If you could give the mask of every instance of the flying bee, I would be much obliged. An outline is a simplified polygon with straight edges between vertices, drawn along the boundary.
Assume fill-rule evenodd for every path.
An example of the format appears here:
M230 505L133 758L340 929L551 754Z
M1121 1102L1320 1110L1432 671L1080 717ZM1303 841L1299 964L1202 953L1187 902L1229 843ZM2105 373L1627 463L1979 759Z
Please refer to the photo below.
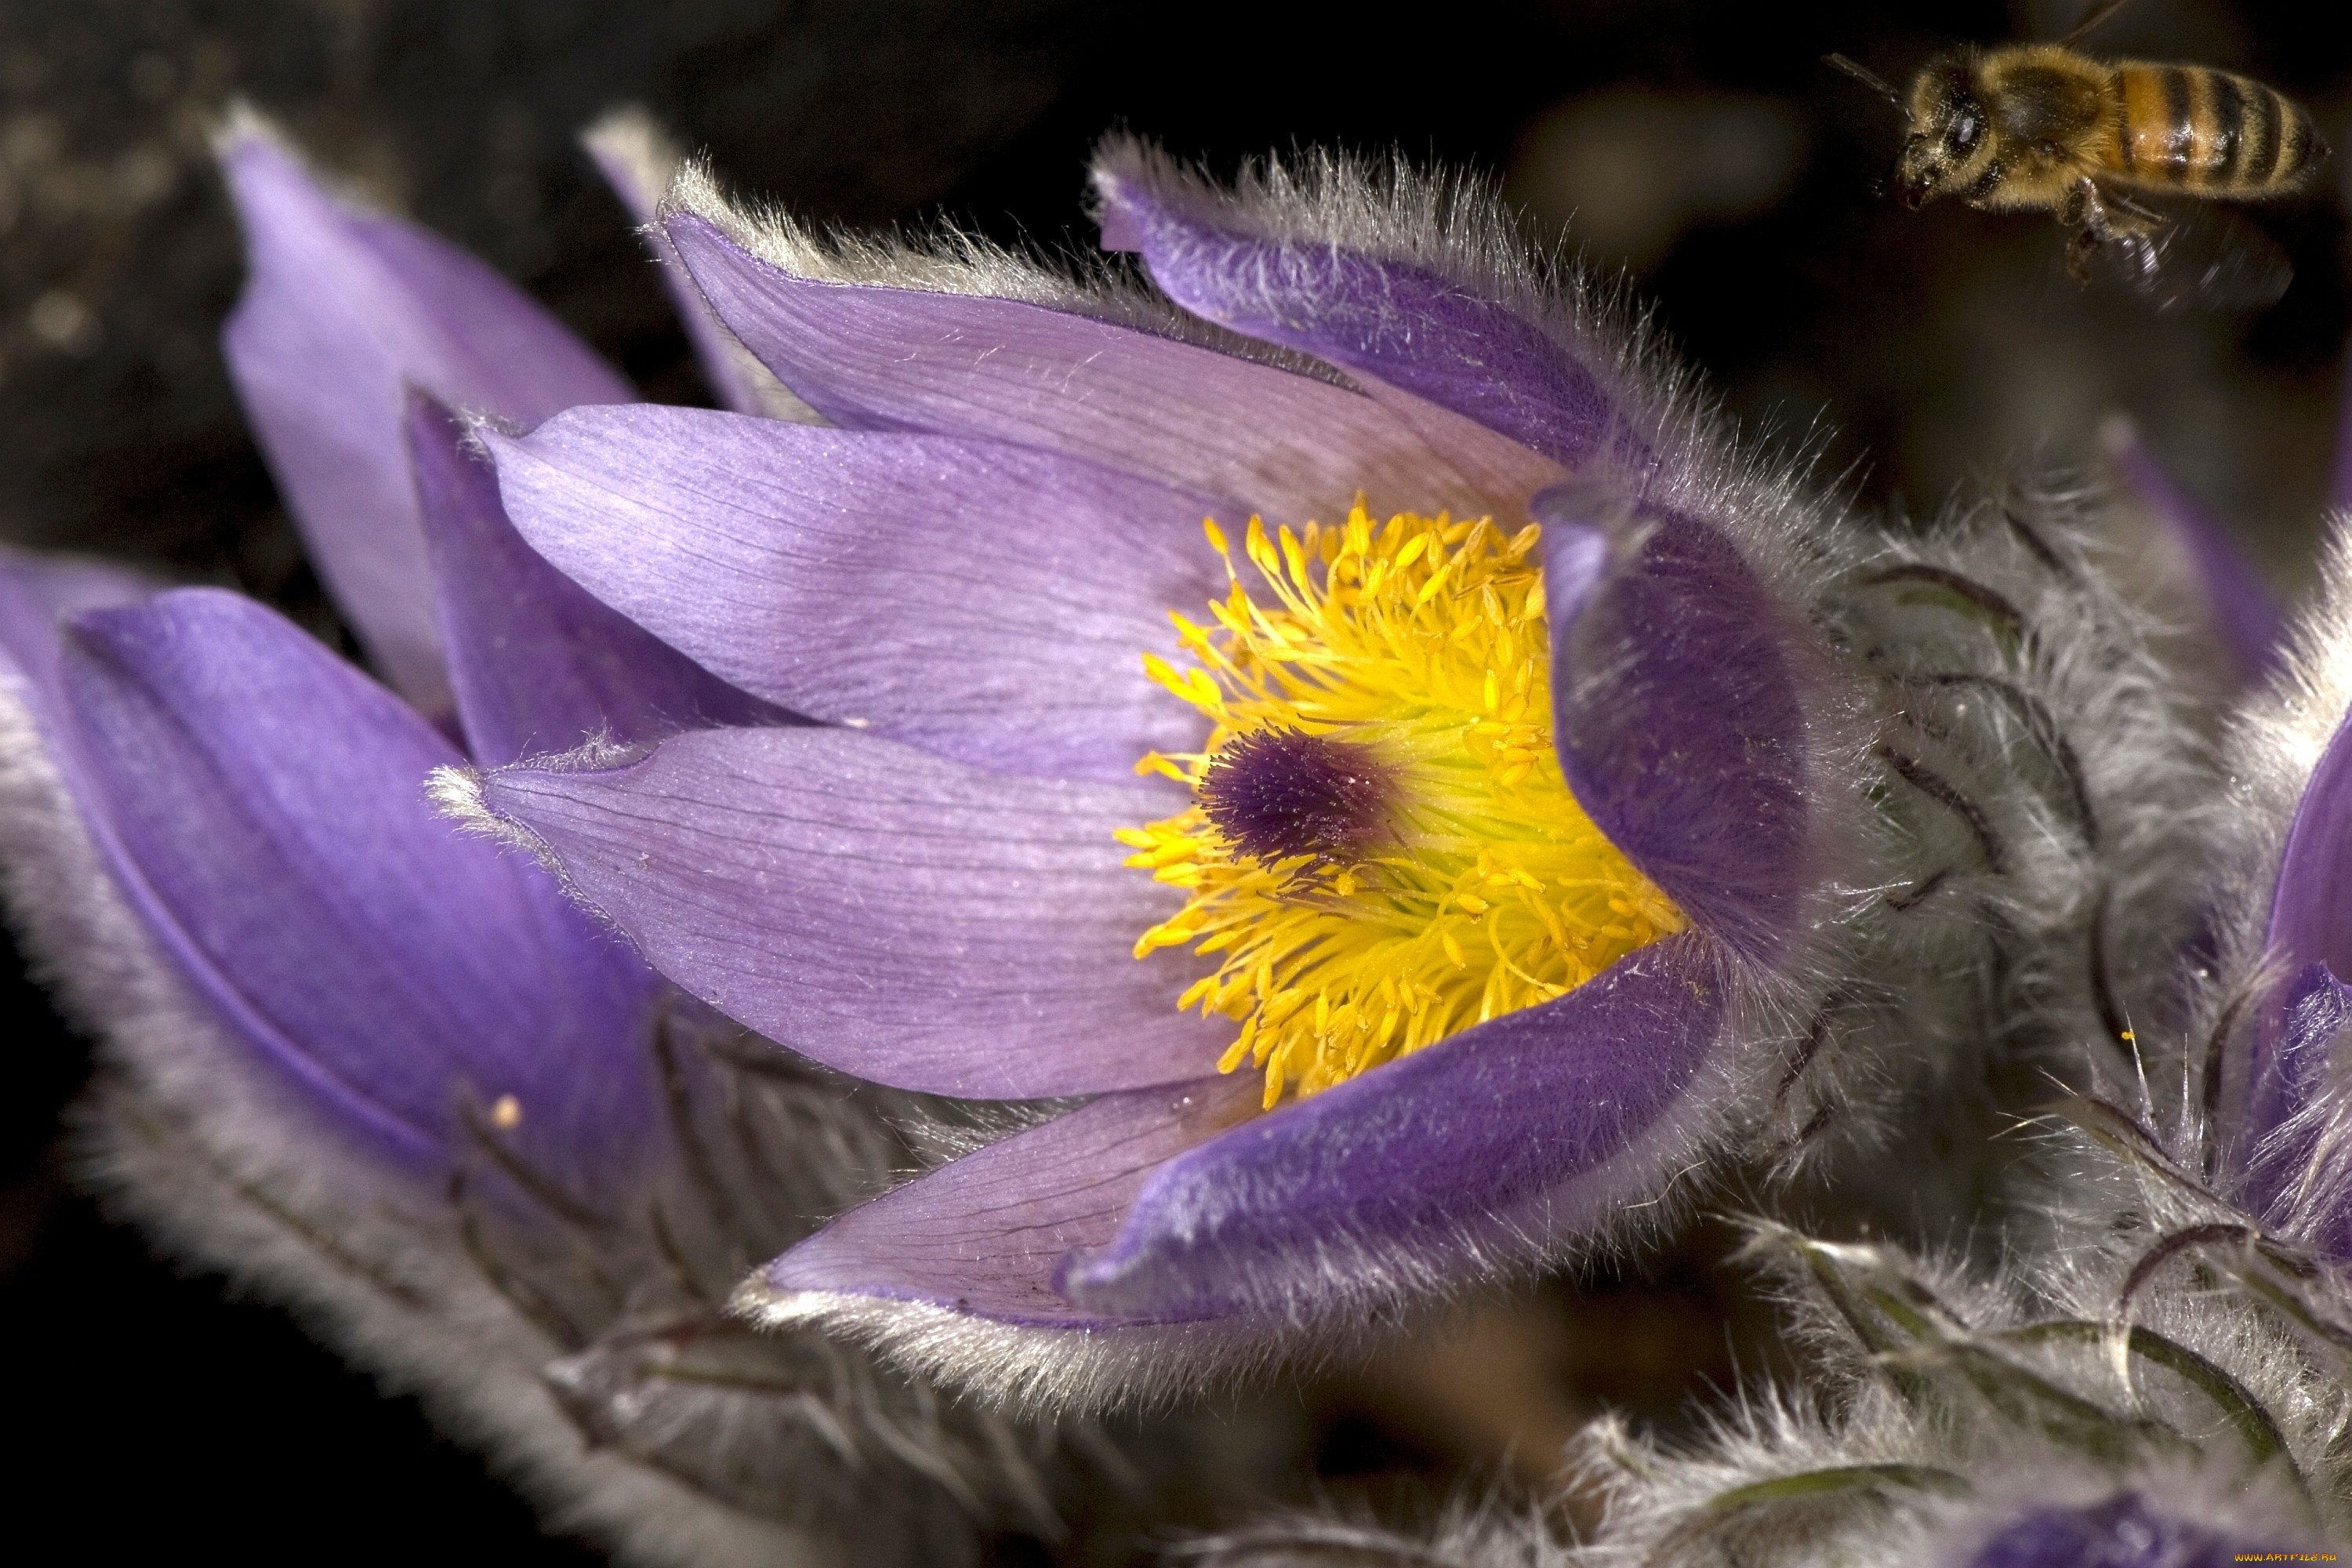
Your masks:
M2217 305L2266 303L2283 290L2289 272L2275 245L2242 224L2228 229L2225 245L2184 246L2198 227L2135 201L2126 192L2210 201L2256 202L2300 192L2328 151L2306 110L2263 83L2208 66L2091 58L2074 47L2129 1L2105 0L2061 42L1962 49L1932 61L1916 75L1906 97L1855 61L1834 54L1828 62L1887 97L1910 126L1888 184L1908 207L1948 195L1983 211L2046 211L2071 232L2066 253L2070 273L2086 280L2095 266L2116 271L2145 292L2159 293L2159 270L2179 273L2196 253L2194 289Z

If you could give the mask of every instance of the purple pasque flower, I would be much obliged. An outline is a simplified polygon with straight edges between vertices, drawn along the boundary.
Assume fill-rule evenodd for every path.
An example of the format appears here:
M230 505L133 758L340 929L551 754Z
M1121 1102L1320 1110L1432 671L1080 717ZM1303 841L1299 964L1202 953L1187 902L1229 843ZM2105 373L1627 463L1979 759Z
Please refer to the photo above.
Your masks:
M539 420L556 408L628 396L625 385L535 303L445 240L334 197L248 115L224 133L220 157L248 235L254 270L226 337L232 373L322 574L400 697L263 606L216 589L174 590L100 564L0 555L0 817L12 909L73 1006L107 1043L87 1146L121 1205L167 1243L304 1307L361 1360L429 1395L444 1423L498 1447L541 1496L641 1561L753 1563L852 1541L862 1556L935 1562L985 1527L1055 1528L1038 1471L1048 1452L810 1336L755 1335L722 1310L742 1271L884 1181L912 1156L877 1103L804 1065L759 1052L672 988L533 864L453 831L423 794L433 770L599 744L644 744L688 727L794 721L660 642L552 569L513 531L466 422Z
M1844 560L1812 512L1720 454L1580 302L1537 279L1475 195L1329 167L1319 183L1216 194L1134 148L1114 148L1096 176L1107 243L1137 251L1159 295L1103 278L1077 283L990 251L942 256L831 245L737 214L690 172L661 207L660 235L725 328L826 425L645 406L571 409L522 436L484 429L507 514L533 548L602 600L732 684L820 722L810 729L698 729L617 759L608 751L442 777L453 811L537 850L669 978L761 1034L863 1079L974 1100L1088 1099L849 1214L765 1268L741 1297L764 1321L844 1323L958 1377L1050 1394L1158 1384L1547 1257L1633 1222L1721 1131L1731 1102L1802 1033L1845 887L1870 887L1850 688L1808 622L1808 593Z
M1738 461L1652 364L1523 261L1475 194L1336 166L1223 195L1123 149L1097 174L1107 237L1139 251L1158 293L1107 269L1076 281L981 247L922 255L747 221L689 171L659 205L655 244L730 413L641 406L534 307L431 236L334 201L250 123L223 147L257 261L231 357L293 509L405 707L254 605L35 563L11 568L6 637L27 722L28 804L29 920L81 973L135 973L85 1000L125 1043L110 1146L135 1202L168 1232L346 1316L354 1337L539 1455L553 1386L568 1429L756 1511L793 1513L812 1436L797 1394L833 1346L812 1332L756 1341L711 1300L765 1258L740 1303L772 1324L846 1323L957 1379L1056 1395L1165 1389L1642 1224L1681 1171L1758 1123L1798 1153L1846 1108L1846 1080L1938 1056L1968 1026L1990 900L2020 946L2080 954L2105 1006L2104 864L2116 778L2148 774L2110 652L2046 668L2036 628L2092 620L2067 545L2011 517L1997 542L1862 540L1765 467ZM992 1445L853 1356L840 1464L910 1449L962 1498L1037 1494L972 1454ZM1021 1131L807 1235L917 1154L875 1109L913 1110L883 1090L844 1100L803 1057L895 1090L1036 1102ZM558 901L536 871L422 815L425 773L457 816L529 844L608 925ZM404 1340L370 1295L407 1267L454 1306ZM607 131L599 153L651 211L643 132ZM452 1320L501 1324L483 1378L441 1345ZM799 1053L757 1052L672 985ZM696 1385L791 1394L750 1415ZM697 1384L677 1357L745 1357ZM754 1466L720 1438L766 1422Z

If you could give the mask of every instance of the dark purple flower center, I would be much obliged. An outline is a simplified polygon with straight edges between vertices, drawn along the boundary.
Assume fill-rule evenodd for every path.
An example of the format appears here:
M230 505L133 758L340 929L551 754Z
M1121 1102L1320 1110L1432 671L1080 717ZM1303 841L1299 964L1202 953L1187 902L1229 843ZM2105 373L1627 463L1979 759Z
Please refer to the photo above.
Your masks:
M1363 746L1285 726L1234 737L1213 756L1197 791L1205 814L1238 857L1270 862L1303 857L1339 863L1354 858L1384 835L1391 784L1387 772Z

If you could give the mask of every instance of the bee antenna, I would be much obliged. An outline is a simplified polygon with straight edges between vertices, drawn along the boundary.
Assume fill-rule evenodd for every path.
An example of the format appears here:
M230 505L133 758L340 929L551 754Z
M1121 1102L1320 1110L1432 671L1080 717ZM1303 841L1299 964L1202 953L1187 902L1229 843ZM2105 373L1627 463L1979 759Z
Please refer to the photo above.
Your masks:
M2079 44L2089 35L2130 4L2130 0L2102 0L2091 7L2074 27L2060 42L2059 47L2071 48Z
M1822 57L1822 63L1863 83L1885 99L1908 121L1910 117L1908 109L1895 88L1859 62L1841 53L1832 53Z

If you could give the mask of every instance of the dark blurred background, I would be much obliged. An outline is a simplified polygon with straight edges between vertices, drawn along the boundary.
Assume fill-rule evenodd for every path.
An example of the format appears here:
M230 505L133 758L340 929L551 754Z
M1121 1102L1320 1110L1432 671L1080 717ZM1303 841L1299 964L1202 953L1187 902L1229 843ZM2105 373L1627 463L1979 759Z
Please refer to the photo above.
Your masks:
M1319 142L1470 166L1496 175L1536 228L1630 276L1663 328L1751 432L1797 447L1867 502L1918 511L2020 470L2091 467L2099 422L2122 412L2288 593L2302 583L2330 483L2341 354L2351 311L2338 157L2308 196L2257 215L2297 267L2284 300L2255 315L2155 314L2131 296L2084 291L2062 276L2055 225L1945 206L1913 215L1870 195L1899 137L1888 106L1819 61L1841 49L1899 81L1939 47L2064 33L2071 2L1756 5L1750 0L1462 0L1398 11L1219 0L1159 12L1042 0L7 0L0 7L0 538L125 557L259 595L331 637L337 630L239 419L215 342L240 281L237 234L206 153L206 131L232 94L249 97L369 193L474 248L533 291L659 401L701 401L692 360L622 214L572 142L573 129L610 105L642 102L748 191L857 225L947 219L1006 240L1084 246L1083 168L1093 139L1123 125L1228 174L1244 155ZM68 1184L58 1120L87 1072L88 1048L16 980L0 1075L0 1342L13 1458L0 1464L16 1522L63 1521L86 1558L217 1542L247 1562L590 1561L584 1548L540 1536L530 1511L403 1401L383 1401L281 1315L155 1262ZM1547 1453L1573 1419L1605 1404L1671 1426L1689 1396L1755 1365L1753 1309L1706 1228L1680 1246L1612 1273L1557 1285L1390 1373L1313 1391L1299 1410L1327 1486L1431 1488ZM2098 52L2199 60L2261 77L2308 104L2336 147L2352 149L2352 60L2322 6L2140 0L2094 40Z

